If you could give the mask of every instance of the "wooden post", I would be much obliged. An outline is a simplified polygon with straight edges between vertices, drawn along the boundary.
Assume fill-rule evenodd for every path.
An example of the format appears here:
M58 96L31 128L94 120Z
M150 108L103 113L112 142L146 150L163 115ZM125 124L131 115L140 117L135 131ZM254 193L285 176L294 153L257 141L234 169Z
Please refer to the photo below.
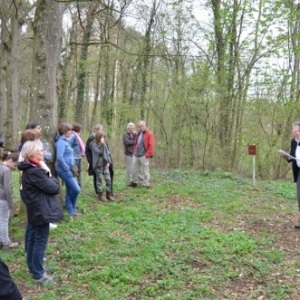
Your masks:
M248 154L253 156L253 185L254 189L256 187L255 176L255 163L256 149L256 145L248 145Z

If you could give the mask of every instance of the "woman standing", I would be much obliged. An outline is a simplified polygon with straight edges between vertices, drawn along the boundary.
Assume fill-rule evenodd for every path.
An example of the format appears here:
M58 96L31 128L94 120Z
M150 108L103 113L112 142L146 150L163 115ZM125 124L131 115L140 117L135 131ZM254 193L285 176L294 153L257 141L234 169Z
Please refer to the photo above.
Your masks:
M39 141L28 141L23 145L21 154L24 160L18 164L19 171L22 171L22 184L27 214L27 219L31 226L29 232L27 250L27 265L30 272L33 276L35 283L39 284L51 282L56 282L56 279L49 276L45 271L43 266L44 260L44 254L46 249L49 233L49 222L60 222L63 218L62 208L56 196L59 192L60 188L58 180L54 177L50 177L48 168L44 162L44 152L42 143Z
M115 200L112 195L111 192L112 187L110 174L109 169L110 163L111 165L111 160L110 153L107 146L105 138L105 133L102 131L98 131L95 136L95 140L90 145L92 153L92 158L93 168L95 172L96 176L96 186L99 200L105 202L107 197L108 200L114 201ZM105 179L106 185L106 199L103 194L102 185L102 176L103 174Z
M95 138L97 131L103 131L103 125L101 124L96 124L93 129L93 132L91 136L87 139L85 149L86 158L88 162L88 174L89 176L93 176L93 182L95 193L98 194L97 191L96 180L96 176L95 172L93 168L92 156L92 152L90 147L91 143Z
M37 139L40 139L42 128L40 124L41 123L35 122L34 121L32 122L27 123L25 130L27 130L31 129L37 132L38 135L39 133L39 138ZM51 161L52 161L52 155L48 148L48 147L45 146L45 143L41 142L43 143L44 155L44 161L47 163Z
M28 141L40 141L40 130L32 129L26 129L21 135L21 137L19 149L21 151L24 144ZM27 252L28 236L30 230L30 226L31 226L29 222L27 222L25 233L25 245L24 243L25 252ZM22 188L22 183L20 186L20 196L23 202L25 203L24 199L25 197ZM22 152L20 152L18 162L24 161L24 157L22 157ZM49 223L50 229L56 228L58 226L55 224ZM20 170L20 184L21 182L22 173ZM44 150L44 160L45 158L45 154L46 152L44 148ZM51 175L50 171L49 169L49 174Z
M0 164L0 243L4 249L9 250L18 247L18 243L14 243L10 241L9 234L8 225L10 212L13 208L12 183L12 179L11 170L15 169L17 165L18 161L18 154L16 153L4 152L2 159L2 164Z
M61 123L58 128L58 132L59 134L56 138L55 144L56 150L56 170L59 177L65 182L66 188L66 193L65 198L66 208L71 217L77 218L83 216L76 212L77 199L80 192L80 188L75 178L74 177L78 175L78 170L75 163L73 152L73 150L67 140L71 136L72 132L72 125L67 123Z

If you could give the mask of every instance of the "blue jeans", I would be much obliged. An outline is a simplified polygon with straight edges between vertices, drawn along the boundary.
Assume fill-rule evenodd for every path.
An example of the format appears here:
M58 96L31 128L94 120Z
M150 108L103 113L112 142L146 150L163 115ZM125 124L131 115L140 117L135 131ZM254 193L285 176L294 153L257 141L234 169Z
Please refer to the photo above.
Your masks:
M32 273L34 279L40 279L43 275L44 271L43 264L44 254L46 249L49 233L49 223L35 226L31 226L29 232L27 248L27 265L30 273Z
M80 188L76 180L73 176L72 172L70 170L68 171L57 171L58 176L65 182L66 188L65 202L68 213L71 214L75 212L76 210L76 205L78 196L80 192Z

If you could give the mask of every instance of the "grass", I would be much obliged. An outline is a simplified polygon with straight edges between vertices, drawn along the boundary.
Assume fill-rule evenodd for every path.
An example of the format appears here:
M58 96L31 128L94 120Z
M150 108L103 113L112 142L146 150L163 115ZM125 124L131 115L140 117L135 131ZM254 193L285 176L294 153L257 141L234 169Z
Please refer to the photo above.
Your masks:
M251 180L240 178L228 173L211 173L207 171L151 170L151 190L126 188L125 172L121 168L116 171L115 180L115 190L117 197L114 203L100 203L96 198L93 191L92 178L83 173L83 187L78 202L79 210L84 213L84 218L72 220L67 216L57 229L51 231L46 255L47 259L46 266L54 271L54 276L59 279L59 283L41 287L35 285L27 270L23 247L24 223L17 217L12 218L10 224L10 235L13 241L18 241L23 245L14 251L1 251L1 258L9 265L11 272L25 299L70 299L137 300L156 299L160 300L223 299L290 299L300 293L299 231L293 229L294 224L298 222L296 197L294 184L289 182L258 182L255 190ZM15 200L19 202L17 190L18 173L14 171L15 191Z

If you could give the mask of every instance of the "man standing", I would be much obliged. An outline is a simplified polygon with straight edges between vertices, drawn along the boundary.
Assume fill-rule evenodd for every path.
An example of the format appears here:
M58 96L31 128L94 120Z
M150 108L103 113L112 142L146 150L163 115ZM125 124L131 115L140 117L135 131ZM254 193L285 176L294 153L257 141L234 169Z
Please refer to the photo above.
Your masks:
M139 131L137 135L135 140L133 149L132 166L131 168L132 172L132 180L129 186L132 187L137 187L138 175L140 168L144 176L143 183L143 188L149 188L150 173L149 172L149 164L150 158L152 158L154 153L155 139L153 134L147 127L145 121L142 120L138 122Z
M135 124L131 122L127 124L127 132L124 133L123 136L124 153L125 157L125 163L127 176L130 182L131 180L132 182L132 174L131 170L132 166L132 155L135 139L136 137Z
M288 162L292 162L292 168L294 180L295 184L296 182L297 193L298 207L300 212L300 171L299 173L300 165L300 121L299 121L292 123L292 134L293 138L291 142L291 143L290 156L286 156L287 155L282 155L283 158L287 159ZM295 225L295 229L300 229L300 224ZM291 156L296 158L296 160L289 157Z

